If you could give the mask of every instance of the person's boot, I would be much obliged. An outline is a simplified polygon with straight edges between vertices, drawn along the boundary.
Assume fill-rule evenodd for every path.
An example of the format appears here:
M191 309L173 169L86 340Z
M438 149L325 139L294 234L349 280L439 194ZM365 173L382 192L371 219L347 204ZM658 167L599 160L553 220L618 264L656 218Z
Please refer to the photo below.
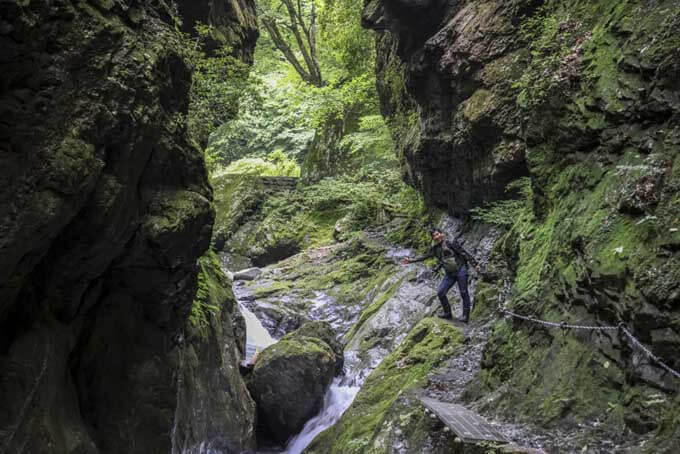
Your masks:
M463 323L467 324L469 321L469 317L470 309L468 308L464 308L463 311L462 317L458 318L457 320Z
M441 313L437 314L437 316L442 319L448 320L452 320L453 318L451 313Z

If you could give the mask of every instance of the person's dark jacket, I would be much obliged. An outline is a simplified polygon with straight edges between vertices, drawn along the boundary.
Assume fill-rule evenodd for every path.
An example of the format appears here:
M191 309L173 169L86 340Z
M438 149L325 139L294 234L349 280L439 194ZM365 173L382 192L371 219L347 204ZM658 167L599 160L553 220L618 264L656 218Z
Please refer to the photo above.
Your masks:
M426 254L410 261L415 262L420 262L432 257L436 257L438 261L438 266L436 270L443 268L447 274L456 275L461 267L465 266L469 263L476 267L477 263L476 259L468 252L457 241L445 240L443 242L434 244Z

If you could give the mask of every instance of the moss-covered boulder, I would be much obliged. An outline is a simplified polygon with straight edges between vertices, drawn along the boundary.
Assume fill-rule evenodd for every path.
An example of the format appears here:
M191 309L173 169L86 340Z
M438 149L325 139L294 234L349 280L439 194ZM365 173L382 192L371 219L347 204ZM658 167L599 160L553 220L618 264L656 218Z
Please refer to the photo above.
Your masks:
M263 351L259 356L248 382L248 388L256 403L263 434L283 444L288 438L301 430L306 421L318 413L322 406L325 393L342 362L334 336L326 324L315 323L310 326L291 333ZM323 339L333 342L335 350L327 343Z
M336 373L341 373L343 366L343 347L332 327L328 323L321 321L312 321L305 323L291 335L298 338L303 337L309 337L319 339L326 343L331 348L335 355L336 359Z

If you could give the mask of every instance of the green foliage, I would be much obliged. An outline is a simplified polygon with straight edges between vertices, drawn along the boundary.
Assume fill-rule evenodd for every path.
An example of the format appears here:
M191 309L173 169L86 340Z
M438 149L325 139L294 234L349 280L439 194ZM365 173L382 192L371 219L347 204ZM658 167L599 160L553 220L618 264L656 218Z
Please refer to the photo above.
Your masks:
M189 133L197 142L203 146L207 144L210 134L219 126L236 117L239 107L240 100L245 96L258 96L249 77L250 66L232 55L231 49L227 47L217 50L214 56L207 56L203 50L203 40L212 33L210 27L199 24L196 28L199 35L196 39L178 32L184 43L182 47L185 58L192 64L194 69L190 94L190 102L187 117L187 122ZM214 163L209 154L206 158L208 166Z
M316 184L302 188L301 195L307 209L320 212L332 210L345 215L351 230L356 231L372 225L379 224L388 219L390 214L406 211L403 202L413 203L410 199L404 197L404 184L395 170L380 172L371 172L361 171L356 174L325 178Z
M330 79L352 78L373 73L374 69L374 40L372 34L361 26L361 13L363 6L363 0L324 0L322 4L320 14L322 56L328 69Z
M317 43L320 67L326 82L320 86L307 83L287 60L282 60L269 32L262 33L255 55L255 65L249 81L257 95L243 97L236 119L220 127L210 139L208 154L213 163L223 165L244 157L263 157L279 149L300 163L313 142L312 138L326 135L333 138L331 153L357 161L359 165L387 155L386 149L392 147L388 132L379 120L378 98L374 70L375 53L372 34L360 26L361 1L356 0L317 1L316 7L320 29ZM259 5L264 15L281 21L289 14L278 0L272 0ZM311 2L305 1L299 7L311 16ZM338 137L328 132L339 127L342 132ZM358 134L344 140L346 134ZM322 154L319 159L327 158Z
M223 272L216 254L212 251L209 251L199 259L198 289L191 307L191 311L188 319L191 326L201 335L205 335L210 326L212 320L222 309L225 304L234 304L234 298L231 290L231 286Z
M296 162L289 158L280 150L277 150L263 158L256 157L252 158L243 158L233 162L225 167L217 167L214 171L216 175L225 174L253 175L260 176L288 176L297 177L300 173L300 167Z
M262 0L259 4L259 16L261 27L267 34L271 42L281 55L304 82L317 87L323 86L326 82L323 76L319 61L319 52L317 30L317 2L313 0Z
M535 14L526 19L522 25L520 33L522 40L528 43L531 58L529 67L512 87L518 90L517 102L519 106L529 109L537 106L553 95L557 95L575 85L581 77L581 67L584 45L590 38L582 21L573 17L568 8L559 8L555 6L556 2L552 1L545 5Z
M418 246L423 245L427 238L423 220L428 216L421 195L403 183L396 169L371 172L365 171L354 174L324 179L317 183L306 186L299 186L296 190L266 194L242 176L236 179L234 175L217 175L213 177L217 214L214 232L218 239L227 241L227 248L237 254L253 257L264 255L268 249L285 248L293 252L330 243L337 239L347 240L363 229L384 224L398 218L402 227L394 229L393 240Z
M396 159L393 152L393 146L392 137L390 131L381 115L367 115L359 119L359 127L358 131L345 135L340 141L339 146L354 164L360 168L367 166L385 167L396 164Z
M242 100L238 116L233 120L219 127L211 137L207 152L219 165L227 165L233 161L247 156L254 157L263 157L272 151L281 150L298 162L313 139L314 131L308 123L304 105L301 105L295 92L299 89L298 84L290 81L280 62L269 60L267 53L262 50L263 45L256 50L256 61L251 80L257 91L257 96L247 97Z
M525 177L514 181L506 187L506 192L514 191L518 192L519 198L504 200L493 202L485 207L470 209L473 219L490 224L502 226L511 226L516 223L518 218L522 216L523 212L530 212L533 196L530 178Z

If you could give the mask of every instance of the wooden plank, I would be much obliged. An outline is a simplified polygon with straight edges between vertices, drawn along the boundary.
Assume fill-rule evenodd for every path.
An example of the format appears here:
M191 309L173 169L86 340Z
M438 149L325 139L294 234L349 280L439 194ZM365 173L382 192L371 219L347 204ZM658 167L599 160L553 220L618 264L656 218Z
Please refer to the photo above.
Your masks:
M424 405L427 408L433 412L464 442L485 441L489 441L505 443L511 443L506 437L487 422L483 417L460 405L444 402L424 396L417 397Z

